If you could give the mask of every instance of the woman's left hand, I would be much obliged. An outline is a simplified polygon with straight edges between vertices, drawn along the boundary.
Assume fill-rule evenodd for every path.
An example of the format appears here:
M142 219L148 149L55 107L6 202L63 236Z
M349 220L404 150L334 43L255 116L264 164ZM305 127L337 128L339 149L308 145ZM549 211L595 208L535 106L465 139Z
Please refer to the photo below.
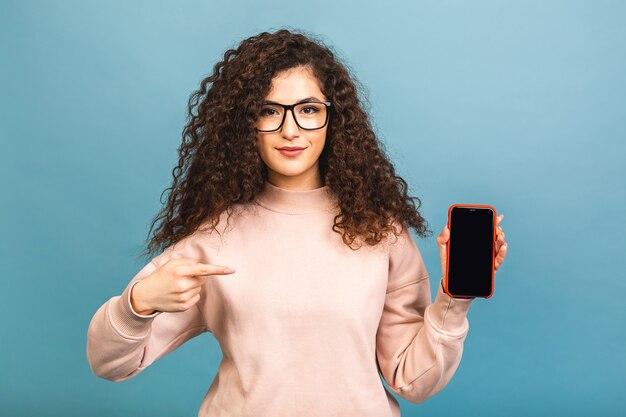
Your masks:
M502 264L507 254L507 244L505 240L505 235L502 229L499 225L505 215L501 214L496 217L496 224L497 228L496 232L495 253L495 260L494 269L497 271ZM443 278L446 276L446 261L447 245L450 235L449 229L446 225L439 236L436 239L439 246Z

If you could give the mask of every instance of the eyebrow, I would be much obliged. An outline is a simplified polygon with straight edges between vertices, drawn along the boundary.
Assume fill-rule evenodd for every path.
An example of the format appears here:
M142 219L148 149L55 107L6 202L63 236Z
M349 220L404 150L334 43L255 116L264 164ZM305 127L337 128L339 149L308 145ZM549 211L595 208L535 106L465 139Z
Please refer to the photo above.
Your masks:
M299 100L295 103L293 104L297 104L302 102L314 100L317 101L324 101L316 97L311 96ZM263 102L265 103L263 104L282 104L275 101L267 100Z

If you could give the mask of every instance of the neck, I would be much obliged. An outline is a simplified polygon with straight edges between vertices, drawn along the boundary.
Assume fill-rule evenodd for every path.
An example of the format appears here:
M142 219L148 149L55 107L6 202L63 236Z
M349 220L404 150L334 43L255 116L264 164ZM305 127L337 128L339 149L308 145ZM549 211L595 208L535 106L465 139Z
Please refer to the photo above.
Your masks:
M292 177L281 175L275 172L269 172L266 181L276 187L281 188L284 190L297 191L302 191L313 190L324 186L324 183L318 171L311 170L301 175Z
M322 212L336 209L336 204L335 198L328 185L324 185L311 189L290 189L279 187L266 180L263 191L258 195L257 200L259 204L271 210L288 214L301 214L315 212Z

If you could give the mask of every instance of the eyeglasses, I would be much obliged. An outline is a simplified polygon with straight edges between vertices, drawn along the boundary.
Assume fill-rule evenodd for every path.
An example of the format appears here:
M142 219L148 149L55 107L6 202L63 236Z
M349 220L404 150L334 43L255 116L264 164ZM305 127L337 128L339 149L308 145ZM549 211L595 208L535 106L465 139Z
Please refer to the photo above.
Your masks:
M271 132L279 130L283 125L287 111L291 111L299 128L306 130L315 130L323 128L327 124L329 117L331 102L327 101L316 101L308 100L290 105L288 105L272 102L263 102L256 124L256 130L262 132Z

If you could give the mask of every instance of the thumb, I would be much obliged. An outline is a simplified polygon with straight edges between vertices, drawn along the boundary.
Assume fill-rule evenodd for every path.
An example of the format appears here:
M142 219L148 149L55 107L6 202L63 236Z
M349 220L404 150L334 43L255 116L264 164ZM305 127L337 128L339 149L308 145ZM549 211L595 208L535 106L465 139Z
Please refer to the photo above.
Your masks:
M437 238L437 243L441 246L445 246L445 245L448 241L450 236L450 232L448 226L446 225L443 229L439 236Z

